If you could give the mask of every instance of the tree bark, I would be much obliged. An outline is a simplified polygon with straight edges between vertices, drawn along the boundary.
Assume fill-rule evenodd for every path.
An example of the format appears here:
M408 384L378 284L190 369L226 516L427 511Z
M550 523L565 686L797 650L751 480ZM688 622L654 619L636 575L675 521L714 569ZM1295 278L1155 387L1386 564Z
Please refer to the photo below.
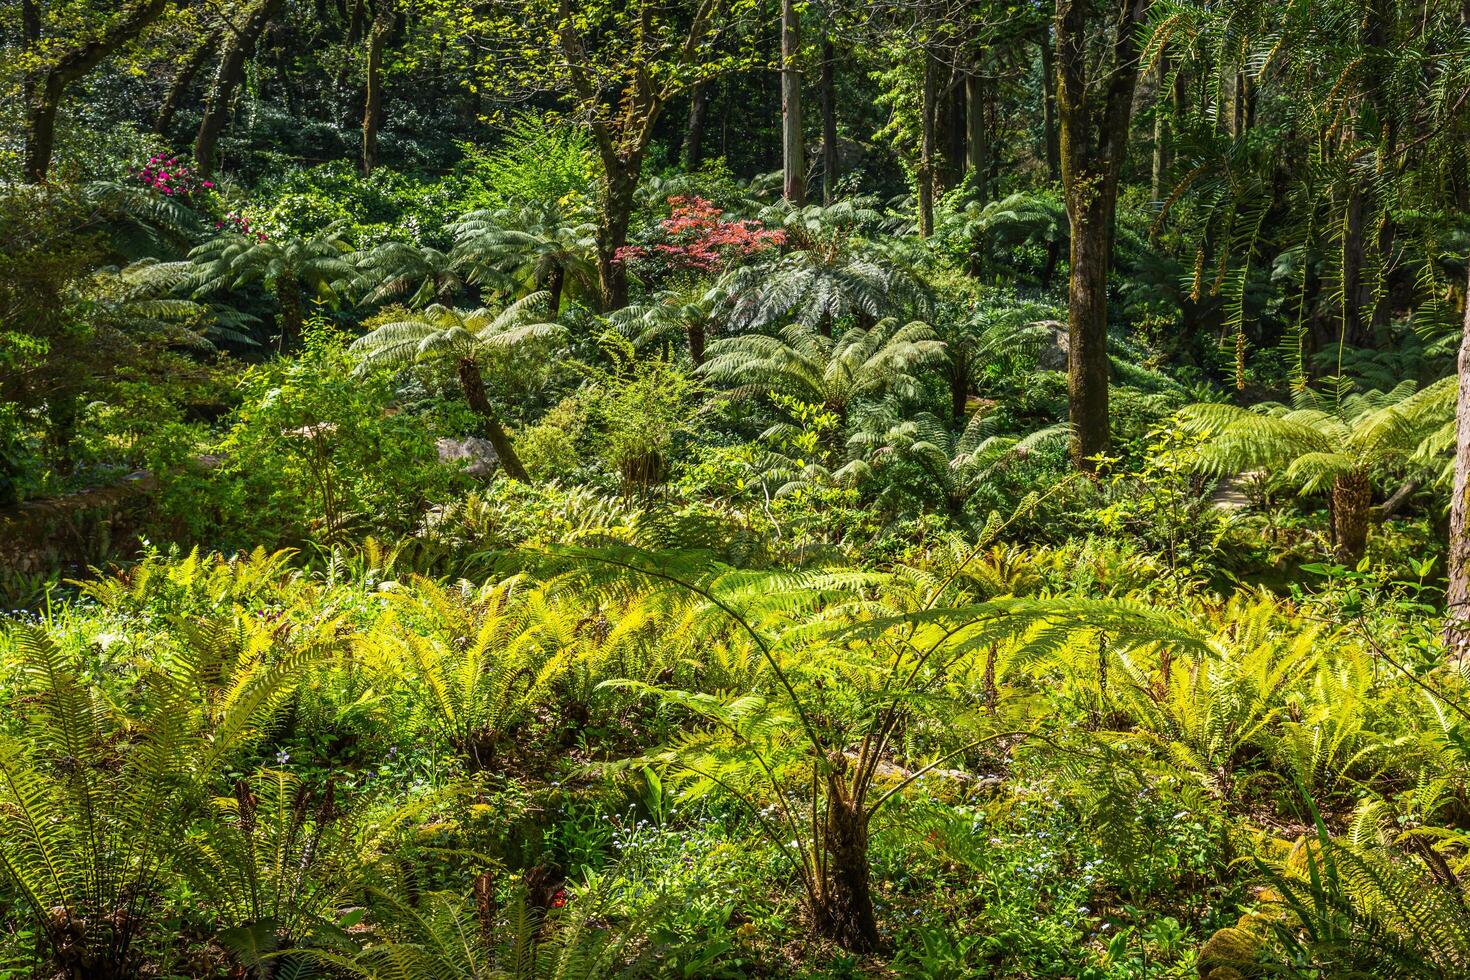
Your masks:
M470 408L480 419L487 438L495 449L501 466L507 476L524 483L530 483L527 473L487 396L482 375L478 363L472 358L464 358L459 361L458 374L462 389Z
M1060 158L1060 140L1056 109L1056 76L1052 25L1049 21L1043 24L1041 44L1043 129L1045 154L1050 180L1055 183L1061 179Z
M705 358L706 340L706 328L702 322L696 320L690 322L686 329L687 340L692 364L696 370L702 366Z
M361 168L364 176L369 176L376 165L378 154L378 132L383 109L381 69L383 49L392 28L393 4L388 0L380 0L373 28L370 34L367 51L366 86L362 124L362 149Z
M196 77L215 49L219 41L219 34L212 34L201 42L185 64L181 66L175 75L155 123L155 132L166 137L171 129L178 109Z
M606 176L602 215L596 234L597 265L602 308L605 313L626 306L628 291L626 269L616 257L617 250L625 244L634 204L634 196L641 169L642 151L631 161L616 155L611 158L604 157Z
M1127 149L1132 104L1138 75L1138 30L1150 0L1115 0L1107 11L1089 18L1089 5L1077 0L1056 0L1057 99L1062 177L1070 226L1071 262L1069 273L1069 406L1072 431L1070 453L1074 466L1089 472L1095 468L1093 457L1106 451L1109 444L1107 334L1107 291L1119 180ZM1100 40L1107 55L1100 64L1090 64L1090 52Z
M56 119L62 99L69 85L87 75L112 54L137 37L170 7L171 0L142 0L125 10L99 36L65 51L28 75L24 84L27 105L24 127L23 175L27 183L37 184L46 182L54 151ZM32 44L40 42L40 9L32 2L24 5L22 11L23 33Z
M819 931L845 949L855 952L872 952L878 945L877 924L871 897L867 815L859 804L849 799L840 775L828 776L827 812L823 826L823 844L827 858L826 872L819 883L818 908L814 910Z
M1447 573L1448 579L1446 618L1444 641L1457 658L1462 658L1470 647L1470 519L1470 452L1470 285L1467 285L1464 323L1458 355L1458 392L1456 416L1456 446L1450 514Z
M783 188L784 198L793 205L800 206L806 204L805 169L805 146L803 135L800 74L798 64L801 48L799 13L794 0L781 0L781 73Z
M681 155L686 169L691 170L697 169L702 161L703 135L709 100L708 82L700 82L691 90L691 103Z
M822 61L820 75L820 106L822 121L823 199L825 204L830 204L835 200L837 180L840 176L840 162L837 129L836 104L836 93L834 75L835 54L831 39L824 36L822 46Z
M960 78L956 78L950 86L950 95L946 100L949 116L945 130L949 143L944 152L944 190L949 191L957 187L964 178L964 169L969 161L969 115L966 111L966 92Z
M986 104L984 89L984 80L980 75L980 68L977 64L966 76L965 83L968 134L966 142L969 168L979 203L983 204L989 201L990 148L987 141Z
M284 0L260 0L240 30L231 35L212 87L196 137L194 151L196 171L203 177L209 177L214 171L216 147L227 120L229 102L243 77L245 65L266 25L278 14L284 5Z
M1162 201L1165 176L1169 163L1167 146L1168 132L1165 97L1168 74L1168 57L1162 55L1158 58L1154 104L1153 150L1150 195L1152 201L1157 202Z
M284 275L278 278L276 285L276 298L281 310L279 348L282 352L293 342L302 336L304 320L301 284L293 278Z
M957 428L966 420L969 396L971 369L970 347L966 342L950 345L949 381L951 398L951 421Z
M566 272L565 267L558 262L550 270L546 287L549 294L549 307L553 320L560 314L562 296L564 291Z
M920 237L928 237L933 234L934 218L934 202L935 154L937 99L937 58L931 53L925 50L922 54L924 61L920 104L921 128L920 156L916 174L916 186L918 218L918 233Z
M1363 556L1370 522L1372 490L1369 476L1362 472L1354 472L1335 479L1331 491L1331 516L1333 528L1334 554L1336 560L1350 567L1356 566Z

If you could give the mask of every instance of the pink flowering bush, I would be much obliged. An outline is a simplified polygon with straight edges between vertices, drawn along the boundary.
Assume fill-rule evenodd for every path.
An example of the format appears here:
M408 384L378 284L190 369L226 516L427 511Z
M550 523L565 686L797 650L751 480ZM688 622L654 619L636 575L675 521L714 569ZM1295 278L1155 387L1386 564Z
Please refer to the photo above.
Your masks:
M212 181L200 179L195 172L172 155L158 153L150 157L146 165L137 172L137 179L146 187L165 196L178 197L190 197L212 189L216 186Z
M216 230L231 232L254 238L263 243L268 237L265 232L255 229L248 218L244 214L234 211L227 211L220 220L215 222Z
M778 229L767 229L759 221L747 219L724 219L722 210L704 198L696 196L670 197L671 215L660 221L646 243L624 246L615 253L616 260L627 264L633 272L648 281L683 274L712 274L751 256L784 245L785 233Z

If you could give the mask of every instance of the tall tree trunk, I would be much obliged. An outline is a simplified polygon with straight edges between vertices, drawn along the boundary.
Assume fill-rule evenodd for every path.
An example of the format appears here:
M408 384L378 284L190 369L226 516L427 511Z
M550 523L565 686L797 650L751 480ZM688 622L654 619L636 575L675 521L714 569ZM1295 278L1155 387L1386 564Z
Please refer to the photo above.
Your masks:
M1456 442L1448 546L1448 579L1445 642L1457 658L1462 658L1470 647L1470 284L1467 284L1464 323L1458 357L1458 394L1456 416Z
M334 83L334 89L340 97L347 84L349 70L351 63L351 48L361 40L366 24L366 0L355 0L351 11L343 47L342 56Z
M1372 486L1368 473L1354 472L1336 478L1331 489L1331 515L1333 528L1334 554L1336 560L1350 567L1356 566L1364 554L1371 515Z
M805 169L805 145L803 135L800 74L798 64L801 48L799 13L796 6L796 0L781 0L781 74L783 189L785 200L798 206L806 204Z
M836 91L834 77L835 55L833 45L829 37L824 36L822 46L822 60L820 72L820 108L822 120L823 198L825 204L830 204L835 200L837 180L840 176L840 162L837 129L836 104Z
M231 35L206 104L195 142L194 151L196 171L205 178L213 173L218 140L224 129L228 115L230 102L237 87L243 78L245 65L266 25L278 14L284 5L284 0L260 0L242 27Z
M459 379L469 407L479 417L486 436L496 451L501 466L506 475L523 483L530 483L528 475L486 394L483 378L478 363L472 358L462 358L458 366Z
M379 6L367 48L366 87L362 125L362 147L361 168L364 176L369 176L376 165L378 153L378 131L383 108L381 69L383 49L392 27L393 17L393 5L390 0L379 0Z
M1112 241L1109 213L1116 201L1099 190L1092 200L1078 202L1071 213L1070 262L1068 289L1069 323L1068 386L1071 433L1071 458L1077 468L1090 471L1096 466L1091 459L1109 447L1109 365L1107 357L1107 282Z
M211 34L200 43L188 60L181 66L175 75L155 123L155 132L166 137L172 128L175 115L194 80L215 49L220 39L219 34Z
M1071 231L1071 266L1069 272L1069 410L1072 431L1070 453L1074 466L1089 471L1096 467L1092 459L1109 446L1107 324L1107 283L1111 257L1118 185L1127 149L1132 104L1138 75L1138 30L1150 0L1115 0L1106 10L1090 17L1091 6L1078 0L1056 0L1057 96L1062 177ZM1102 62L1093 64L1092 51L1101 46L1105 50Z
M1054 45L1052 24L1048 20L1042 27L1041 49L1042 97L1044 149L1050 180L1055 183L1061 179L1060 158L1060 139L1056 108L1056 72L1054 60Z
M924 61L920 102L921 132L920 156L916 174L916 186L918 218L918 233L920 237L928 237L933 234L934 220L934 196L937 99L937 76L938 62L934 55L926 50L922 54Z
M70 84L86 76L112 54L136 38L160 17L170 5L171 0L141 0L119 13L101 35L73 48L63 50L54 57L48 54L42 58L43 64L28 73L23 86L26 97L22 174L27 183L37 184L46 182L54 151L56 120L62 98ZM22 31L30 46L38 46L40 39L40 10L32 0L22 6Z
M954 188L963 180L967 163L968 125L966 91L961 79L957 77L952 80L945 98L946 120L945 131L948 144L944 152L943 185L946 191Z
M709 83L704 80L695 85L690 95L691 100L684 140L681 153L684 165L687 170L697 169L702 161L704 127L709 103Z
M1168 60L1166 55L1160 55L1157 64L1156 87L1154 102L1153 153L1151 172L1151 200L1157 202L1162 200L1165 177L1169 163L1167 142L1169 134L1166 109L1166 87L1168 83Z
M634 195L641 170L641 152L633 159L628 161L616 156L610 161L604 156L606 174L602 214L596 234L598 278L603 312L610 312L626 305L628 292L626 269L616 257L617 251L625 244L634 204Z
M987 139L985 81L980 75L981 68L977 63L966 76L965 83L968 134L967 142L968 165L979 202L983 204L989 201L990 148Z

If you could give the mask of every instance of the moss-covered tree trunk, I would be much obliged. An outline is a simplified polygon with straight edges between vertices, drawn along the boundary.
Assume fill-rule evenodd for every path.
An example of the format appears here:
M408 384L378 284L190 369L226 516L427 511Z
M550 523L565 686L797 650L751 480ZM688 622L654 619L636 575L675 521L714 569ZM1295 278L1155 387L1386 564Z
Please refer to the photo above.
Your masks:
M924 62L920 103L920 153L915 173L917 205L917 229L919 236L927 238L932 235L934 227L934 202L936 122L938 94L938 65L936 56L926 51L922 55Z
M965 76L965 98L967 131L966 146L968 165L979 204L989 202L989 187L990 153L986 115L987 93L981 65L977 62Z
M55 144L55 126L62 98L68 86L84 77L115 52L135 39L167 10L171 0L144 0L124 8L101 34L73 48L36 52L42 66L29 71L24 83L25 105L24 110L22 175L28 183L44 183L48 176ZM40 9L35 3L27 3L22 8L23 36L28 46L41 44Z
M381 0L367 49L366 85L362 123L361 168L364 176L369 176L377 165L378 151L378 136L383 110L382 58L385 45L392 28L393 14L393 4L388 0Z
M617 154L603 157L606 173L602 213L596 233L596 259L602 310L607 313L627 305L628 288L626 269L617 256L617 251L625 245L634 204L634 193L641 173L642 153L641 149L630 159Z
M1072 433L1070 452L1074 466L1091 471L1094 457L1109 448L1107 331L1107 291L1118 186L1127 151L1132 104L1138 76L1139 30L1151 0L1114 0L1100 4L1056 0L1056 85L1062 179L1071 231L1069 295L1069 404Z
M159 135L167 137L172 129L174 119L179 108L198 74L213 53L220 39L218 34L211 34L198 45L192 55L177 71L158 115L155 125L155 130Z
M530 479L512 444L487 396L482 375L478 363L472 358L462 358L458 365L458 375L462 390L471 409L479 417L486 436L496 451L500 464L506 475L528 484Z
M201 176L209 176L213 173L218 140L224 130L229 110L229 104L237 87L243 79L245 66L266 26L284 8L284 0L261 0L251 12L240 29L229 34L229 40L208 97L195 141L194 154L196 169Z
M806 204L805 167L805 145L803 134L800 73L798 63L801 47L799 12L795 0L782 0L780 29L781 61L780 79L782 108L783 195L789 203L799 206Z

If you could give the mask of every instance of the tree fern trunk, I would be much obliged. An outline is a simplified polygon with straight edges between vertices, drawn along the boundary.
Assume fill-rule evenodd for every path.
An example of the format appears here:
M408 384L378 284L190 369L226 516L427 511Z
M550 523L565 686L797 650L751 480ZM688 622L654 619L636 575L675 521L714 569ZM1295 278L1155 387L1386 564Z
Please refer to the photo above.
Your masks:
M688 345L692 364L697 369L705 362L706 332L704 325L697 320L689 324L686 330Z
M531 483L527 473L486 394L483 379L477 362L471 358L464 358L459 362L458 371L460 383L470 408L479 416L487 438L495 449L501 466L507 475L524 483Z
M1371 512L1371 483L1367 473L1355 472L1337 478L1332 487L1332 515L1335 558L1347 566L1355 566L1364 554Z
M829 777L828 808L822 830L827 863L820 885L817 908L813 910L818 931L845 949L855 952L871 952L878 947L877 925L871 896L867 817L860 806L848 797L839 773Z
M549 273L546 287L549 294L549 307L552 318L558 317L560 311L565 282L565 267L559 263L553 266Z

